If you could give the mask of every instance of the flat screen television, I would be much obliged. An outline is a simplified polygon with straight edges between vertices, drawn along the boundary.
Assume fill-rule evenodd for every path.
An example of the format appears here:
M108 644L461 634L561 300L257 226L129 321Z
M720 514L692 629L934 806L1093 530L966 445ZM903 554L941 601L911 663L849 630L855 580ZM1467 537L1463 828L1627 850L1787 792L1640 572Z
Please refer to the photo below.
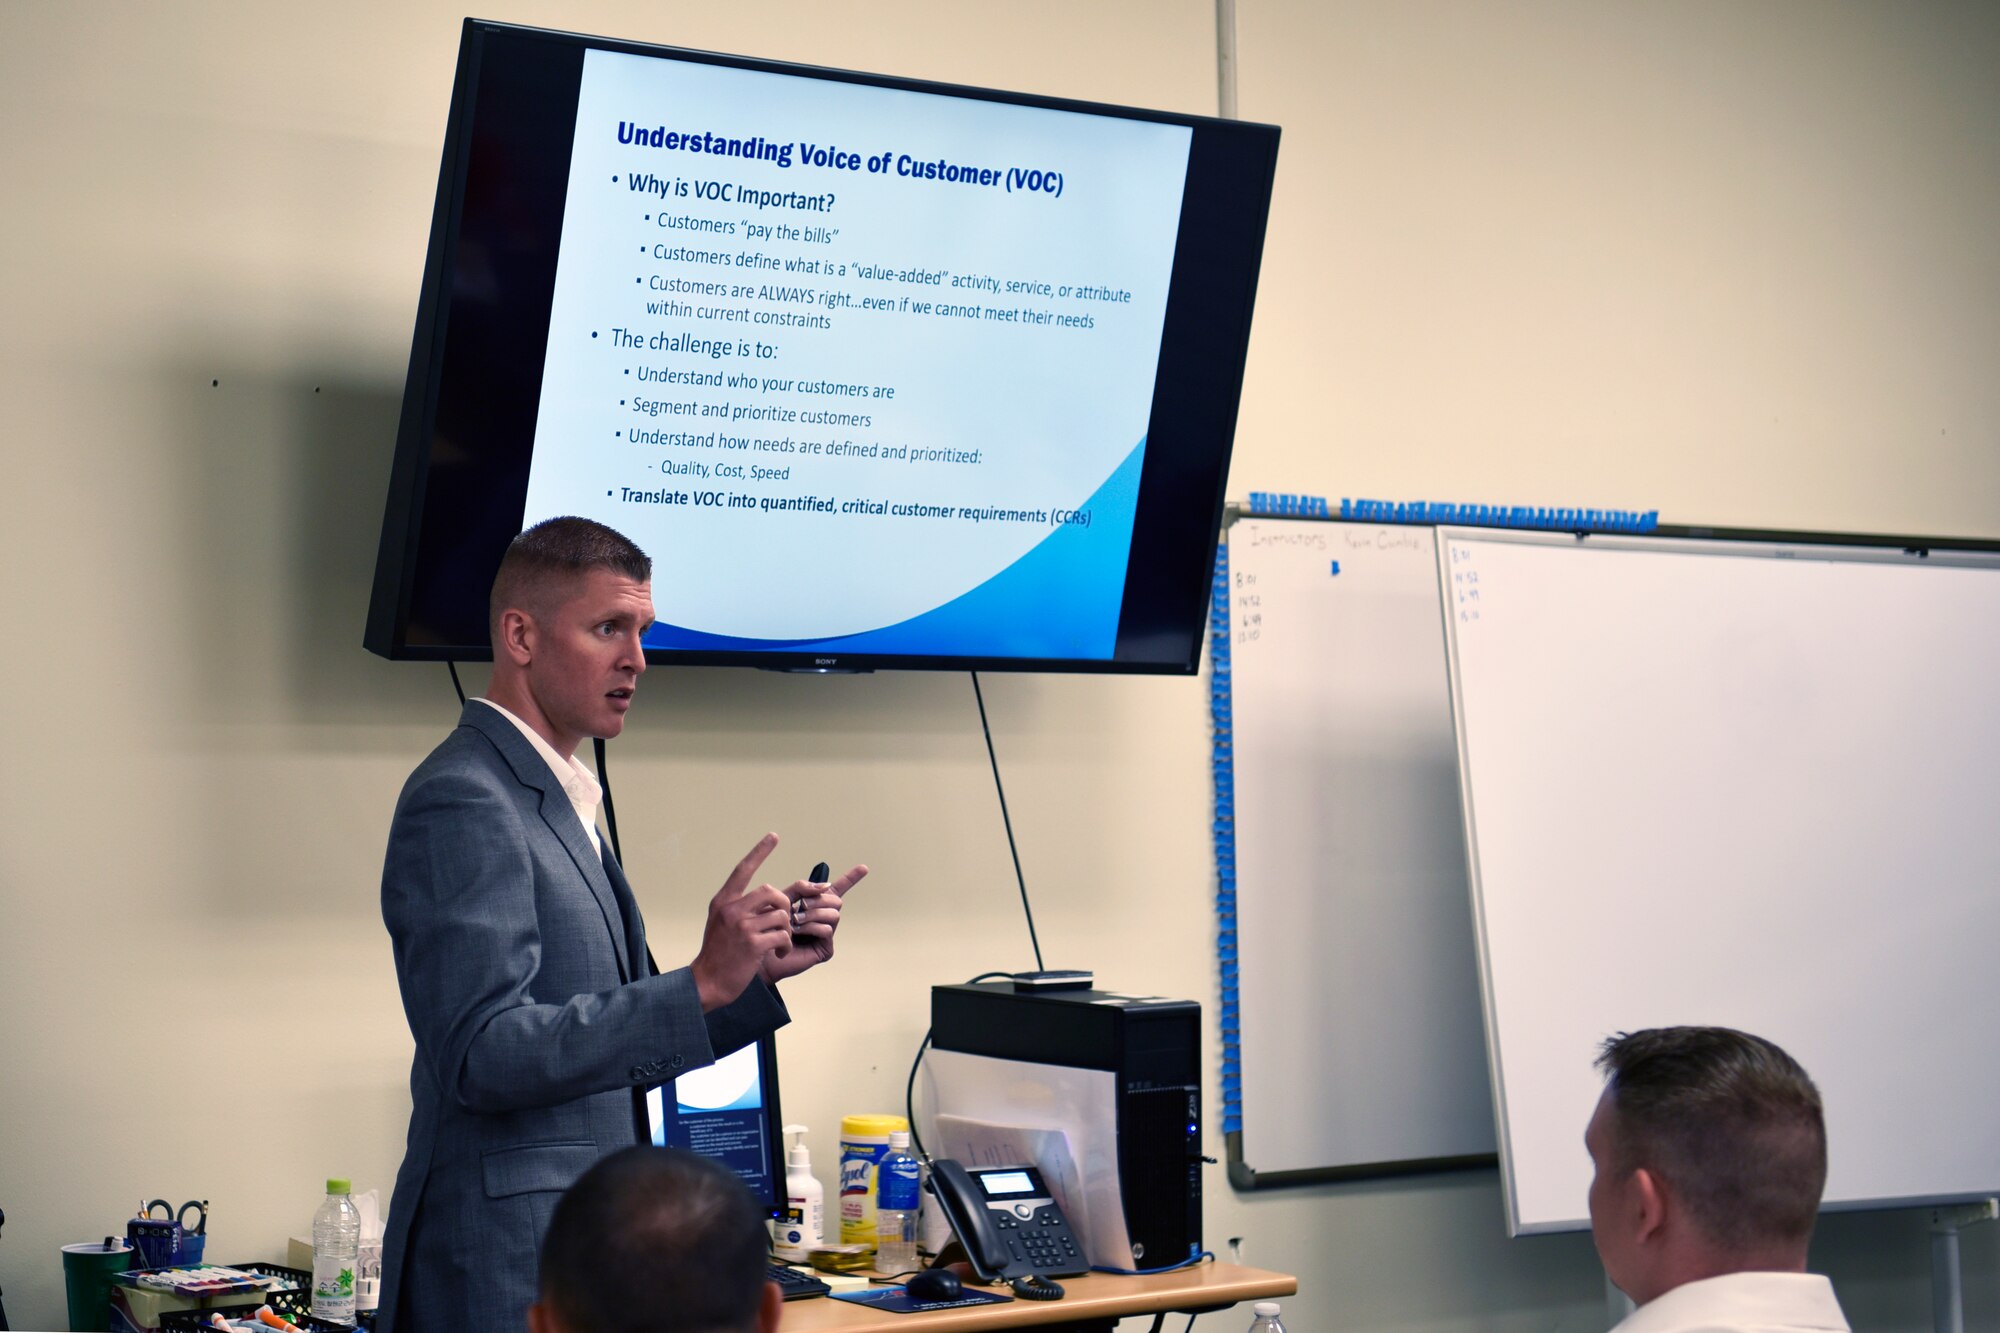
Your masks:
M1196 668L1276 157L1277 128L718 55L467 20L463 33L365 644L384 657L437 660L489 658L486 593L505 544L526 525L563 513L598 519L633 538L655 561L649 660L812 669L954 668L1190 673Z

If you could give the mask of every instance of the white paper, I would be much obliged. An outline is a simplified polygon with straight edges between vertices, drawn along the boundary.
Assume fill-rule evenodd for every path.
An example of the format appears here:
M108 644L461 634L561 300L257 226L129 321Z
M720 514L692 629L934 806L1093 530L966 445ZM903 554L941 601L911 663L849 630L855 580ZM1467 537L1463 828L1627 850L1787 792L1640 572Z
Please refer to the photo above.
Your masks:
M1054 1200L1079 1234L1088 1236L1090 1209L1067 1135L1063 1130L993 1123L950 1115L937 1116L937 1134L945 1155L970 1167L1031 1164L1037 1167Z
M932 1049L925 1058L928 1115L925 1136L934 1154L979 1166L1025 1163L1036 1165L1081 1240L1091 1264L1124 1269L1134 1267L1118 1172L1115 1108L1115 1078L1112 1072L1009 1060Z

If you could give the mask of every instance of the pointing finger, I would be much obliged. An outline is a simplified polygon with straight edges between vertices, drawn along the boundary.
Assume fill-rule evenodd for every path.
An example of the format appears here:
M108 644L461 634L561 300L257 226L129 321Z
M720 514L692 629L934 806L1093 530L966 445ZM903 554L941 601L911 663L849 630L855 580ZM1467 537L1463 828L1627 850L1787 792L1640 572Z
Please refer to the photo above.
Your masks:
M778 836L774 833L766 833L739 862L723 885L722 894L731 896L740 895L750 883L761 866L778 844Z

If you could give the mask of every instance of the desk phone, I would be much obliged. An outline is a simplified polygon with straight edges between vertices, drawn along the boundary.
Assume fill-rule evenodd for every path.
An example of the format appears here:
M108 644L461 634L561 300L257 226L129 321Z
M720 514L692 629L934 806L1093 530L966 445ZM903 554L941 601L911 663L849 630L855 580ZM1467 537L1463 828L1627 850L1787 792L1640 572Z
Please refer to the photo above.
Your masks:
M1025 1294L1017 1280L1080 1275L1089 1272L1089 1264L1079 1241L1035 1166L966 1167L947 1158L934 1161L927 1186L939 1201L978 1276L985 1281L1004 1279L1016 1284L1016 1294ZM1038 1292L1054 1284L1041 1284L1029 1289Z

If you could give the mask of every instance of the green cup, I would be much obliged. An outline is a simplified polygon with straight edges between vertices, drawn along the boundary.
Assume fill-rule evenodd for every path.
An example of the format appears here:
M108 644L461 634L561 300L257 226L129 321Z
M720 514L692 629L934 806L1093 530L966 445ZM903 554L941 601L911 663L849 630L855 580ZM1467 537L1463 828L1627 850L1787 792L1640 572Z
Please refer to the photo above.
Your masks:
M66 1245L62 1247L70 1329L104 1333L109 1327L109 1295L114 1276L127 1270L132 1261L133 1250L125 1240L108 1236L103 1242Z

